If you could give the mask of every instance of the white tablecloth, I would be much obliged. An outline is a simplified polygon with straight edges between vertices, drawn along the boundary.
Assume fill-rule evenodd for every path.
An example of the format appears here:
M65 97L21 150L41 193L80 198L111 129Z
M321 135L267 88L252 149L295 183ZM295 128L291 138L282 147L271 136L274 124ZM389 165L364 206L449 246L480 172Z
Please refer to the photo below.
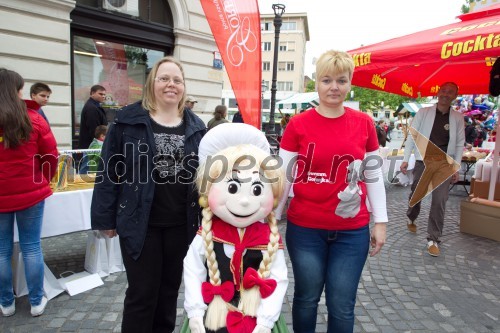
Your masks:
M82 190L63 192L56 192L45 200L45 205L41 237L44 238L80 231L91 229L90 215L90 211L93 189ZM18 242L17 224L14 229L14 241Z

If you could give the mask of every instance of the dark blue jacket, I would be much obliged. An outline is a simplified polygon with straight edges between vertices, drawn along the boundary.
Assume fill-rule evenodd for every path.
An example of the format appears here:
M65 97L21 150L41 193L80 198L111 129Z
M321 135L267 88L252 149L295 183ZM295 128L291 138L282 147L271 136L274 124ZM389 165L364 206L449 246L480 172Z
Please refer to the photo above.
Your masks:
M116 229L125 246L125 250L135 259L139 257L145 240L154 193L155 185L151 178L153 163L153 157L156 153L156 147L148 113L141 105L140 101L123 108L117 112L115 120L109 127L103 146L101 155L102 159L99 166L94 189L91 207L91 225L93 230L107 230ZM198 167L198 147L201 140L206 131L206 125L192 111L186 110L183 117L186 126L184 167L188 172L188 179L189 187L186 210L187 212L188 244L191 242L200 224L200 210L197 191L193 181Z

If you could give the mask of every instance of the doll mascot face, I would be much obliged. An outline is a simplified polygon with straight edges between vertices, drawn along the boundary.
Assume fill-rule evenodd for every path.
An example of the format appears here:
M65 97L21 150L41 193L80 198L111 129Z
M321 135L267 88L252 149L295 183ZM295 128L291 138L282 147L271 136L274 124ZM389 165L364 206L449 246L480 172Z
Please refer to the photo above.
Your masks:
M208 195L208 204L212 212L221 219L227 223L239 228L244 228L258 221L263 221L273 209L274 197L272 186L269 179L261 172L260 167L253 156L247 156L247 158L242 158L239 163L224 174L215 182L211 186Z

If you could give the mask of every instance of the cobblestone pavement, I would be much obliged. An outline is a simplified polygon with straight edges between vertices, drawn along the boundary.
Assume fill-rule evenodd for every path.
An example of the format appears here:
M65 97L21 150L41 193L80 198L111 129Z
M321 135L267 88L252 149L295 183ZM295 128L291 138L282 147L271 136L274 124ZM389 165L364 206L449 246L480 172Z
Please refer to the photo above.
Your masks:
M460 219L460 202L466 198L464 190L457 187L450 192L440 257L432 258L426 252L425 231L429 200L425 198L422 208L422 217L417 220L419 230L416 235L408 232L405 225L406 199L410 188L387 184L389 220L387 242L382 251L377 257L368 259L360 282L356 308L355 332L500 332L500 242L460 233L458 224ZM64 293L50 301L42 317L32 318L29 314L29 306L26 295L16 300L17 314L8 318L0 317L0 332L46 332L120 332L124 294L127 284L125 272L105 277L103 286L72 297ZM86 239L86 232L81 232L42 240L46 264L56 276L66 271L83 271ZM291 333L291 309L294 282L291 268L289 264L290 284L283 308L283 313ZM318 311L316 332L326 332L326 306L323 298ZM183 320L182 300L184 291L182 286L178 304L178 324ZM279 227L284 235L286 225L282 220Z

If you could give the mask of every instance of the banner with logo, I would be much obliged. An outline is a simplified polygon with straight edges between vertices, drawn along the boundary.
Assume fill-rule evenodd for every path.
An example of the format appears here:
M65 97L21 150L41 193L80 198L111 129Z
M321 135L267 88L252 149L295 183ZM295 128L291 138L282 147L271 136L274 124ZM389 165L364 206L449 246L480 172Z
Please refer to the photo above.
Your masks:
M237 102L245 123L261 128L261 76L260 19L257 0L201 0L202 6L213 34L231 83Z

